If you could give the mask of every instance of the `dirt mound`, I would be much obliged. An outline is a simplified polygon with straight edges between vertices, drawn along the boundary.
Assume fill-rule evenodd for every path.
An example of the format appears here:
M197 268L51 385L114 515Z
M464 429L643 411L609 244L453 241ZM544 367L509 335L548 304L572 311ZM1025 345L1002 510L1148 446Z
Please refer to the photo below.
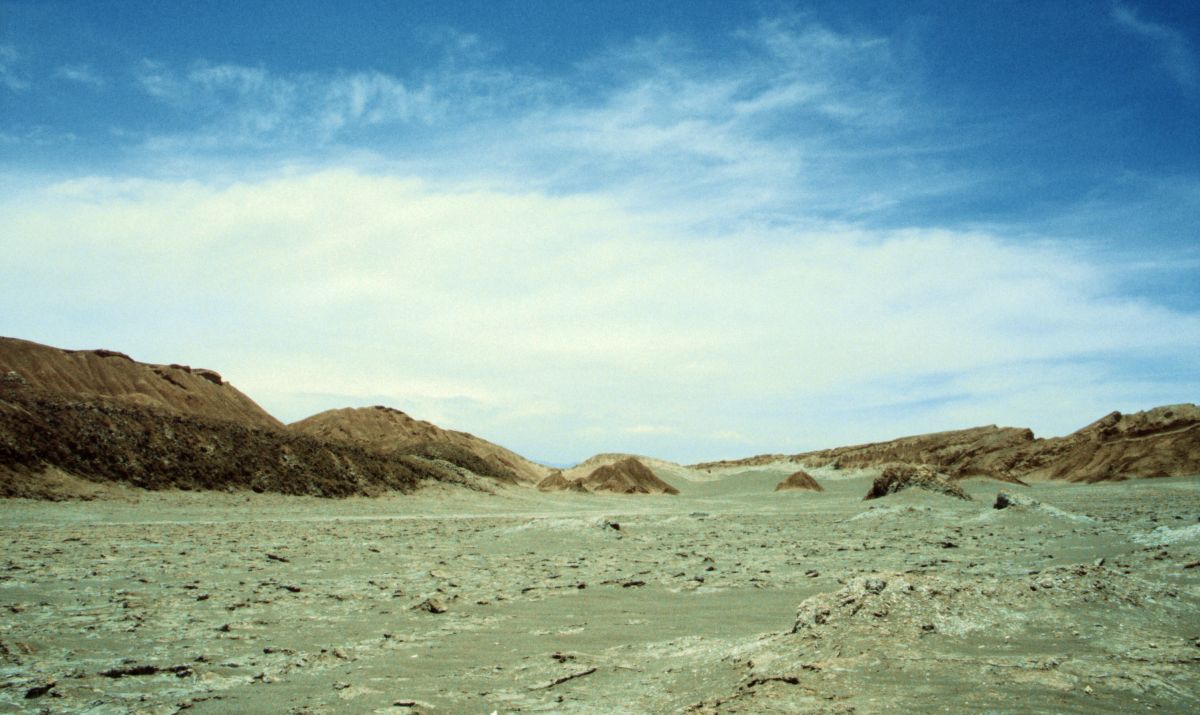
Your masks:
M803 470L799 470L792 474L776 486L774 491L801 490L808 490L820 492L825 490L812 476Z
M398 410L382 406L365 408L346 408L326 411L289 425L289 431L320 438L353 442L379 450L445 459L465 467L478 474L513 483L538 483L550 474L551 470L504 448L465 432L446 430L426 421L417 420Z
M584 493L588 491L582 484L577 481L569 480L564 476L562 472L556 470L537 484L538 490L544 492L553 492L570 491Z
M65 350L15 338L0 337L0 376L4 376L7 385L23 384L48 392L85 398L94 396L118 399L133 404L181 413L231 421L257 427L280 427L280 423L245 395L224 380L217 372L180 365L156 365L137 362L125 354L108 350Z
M1200 408L1191 403L1160 407L1132 414L1112 413L1068 436L1041 440L1005 456L1002 466L1010 471L1035 478L1065 479L1069 481L1091 482L1154 477L1185 476L1200 474Z
M909 488L918 488L966 500L973 500L959 485L951 481L946 475L938 473L934 468L928 465L896 464L887 466L881 475L875 479L864 500L874 499L896 493Z
M634 458L625 458L614 463L597 468L578 482L591 491L621 494L679 494L678 490L655 475L650 469Z
M362 446L319 439L271 427L262 427L135 404L123 399L98 396L79 398L26 386L0 384L0 496L54 498L62 492L63 475L101 483L117 483L145 489L241 490L334 497L377 494L388 491L411 491L423 480L462 483L457 473L430 459L408 455L388 455Z

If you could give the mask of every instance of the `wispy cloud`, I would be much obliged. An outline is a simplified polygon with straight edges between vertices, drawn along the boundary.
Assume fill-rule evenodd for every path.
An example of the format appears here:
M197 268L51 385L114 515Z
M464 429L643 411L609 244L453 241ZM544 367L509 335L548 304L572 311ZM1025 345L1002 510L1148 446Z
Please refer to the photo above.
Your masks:
M105 87L109 83L90 64L82 63L60 66L55 72L56 77L98 89Z
M390 123L428 122L435 110L428 88L411 88L392 77L378 72L360 72L326 76L310 74L279 76L261 68L199 62L181 72L155 61L144 61L137 75L141 86L150 96L203 118L201 124L171 135L175 145L195 142L212 148L224 146L263 145L295 146L313 142L327 142L346 129Z
M1174 80L1187 89L1196 89L1198 76L1197 59L1185 36L1177 30L1165 24L1155 22L1142 18L1134 7L1120 3L1116 3L1112 6L1111 17L1118 27L1150 42L1158 54L1163 68Z
M0 86L14 92L24 92L30 88L30 82L24 74L19 70L19 66L21 57L16 48L10 45L0 44Z

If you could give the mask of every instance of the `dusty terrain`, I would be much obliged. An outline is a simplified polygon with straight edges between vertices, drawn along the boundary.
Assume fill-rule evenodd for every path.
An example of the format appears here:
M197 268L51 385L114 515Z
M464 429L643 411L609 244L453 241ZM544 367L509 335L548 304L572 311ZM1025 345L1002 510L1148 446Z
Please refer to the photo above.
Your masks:
M681 490L678 496L547 495L525 487L504 487L494 496L434 484L408 496L335 500L248 493L145 492L114 486L104 501L57 503L7 499L0 528L0 712L481 712L1196 712L1200 698L1200 477L1084 485L1045 481L1026 488L980 478L961 482L973 502L915 489L864 502L873 473L813 468L826 492L772 492L793 468L753 468L697 482L659 474ZM1014 496L1007 509L992 508L1001 489Z

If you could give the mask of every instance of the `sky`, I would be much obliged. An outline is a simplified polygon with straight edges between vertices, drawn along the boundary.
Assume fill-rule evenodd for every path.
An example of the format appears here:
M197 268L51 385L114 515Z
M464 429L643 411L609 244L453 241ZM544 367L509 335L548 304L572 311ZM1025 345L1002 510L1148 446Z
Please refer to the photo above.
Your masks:
M66 348L112 348L146 361L211 367L286 422L330 408L380 404L497 442L537 460L566 465L602 451L632 452L685 462L807 450L985 424L1029 426L1041 437L1068 433L1108 413L1200 399L1200 3L1180 2L598 2L225 2L0 1L0 333Z

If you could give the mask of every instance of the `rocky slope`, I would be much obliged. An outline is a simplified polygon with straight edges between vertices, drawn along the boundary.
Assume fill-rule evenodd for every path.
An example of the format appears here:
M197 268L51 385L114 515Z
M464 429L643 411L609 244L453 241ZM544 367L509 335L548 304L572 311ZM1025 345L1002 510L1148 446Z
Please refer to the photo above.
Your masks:
M445 459L461 465L476 473L509 482L537 484L551 473L551 469L533 462L509 450L465 432L446 430L429 422L417 420L398 410L382 406L365 408L346 408L326 411L289 425L289 431L318 438L353 442L386 452L396 452Z
M9 379L49 393L56 393L84 398L95 396L117 399L126 403L186 414L231 421L250 426L278 427L282 424L214 371L175 364L159 365L136 362L125 354L107 350L65 350L19 339L0 337L0 377L14 373Z

